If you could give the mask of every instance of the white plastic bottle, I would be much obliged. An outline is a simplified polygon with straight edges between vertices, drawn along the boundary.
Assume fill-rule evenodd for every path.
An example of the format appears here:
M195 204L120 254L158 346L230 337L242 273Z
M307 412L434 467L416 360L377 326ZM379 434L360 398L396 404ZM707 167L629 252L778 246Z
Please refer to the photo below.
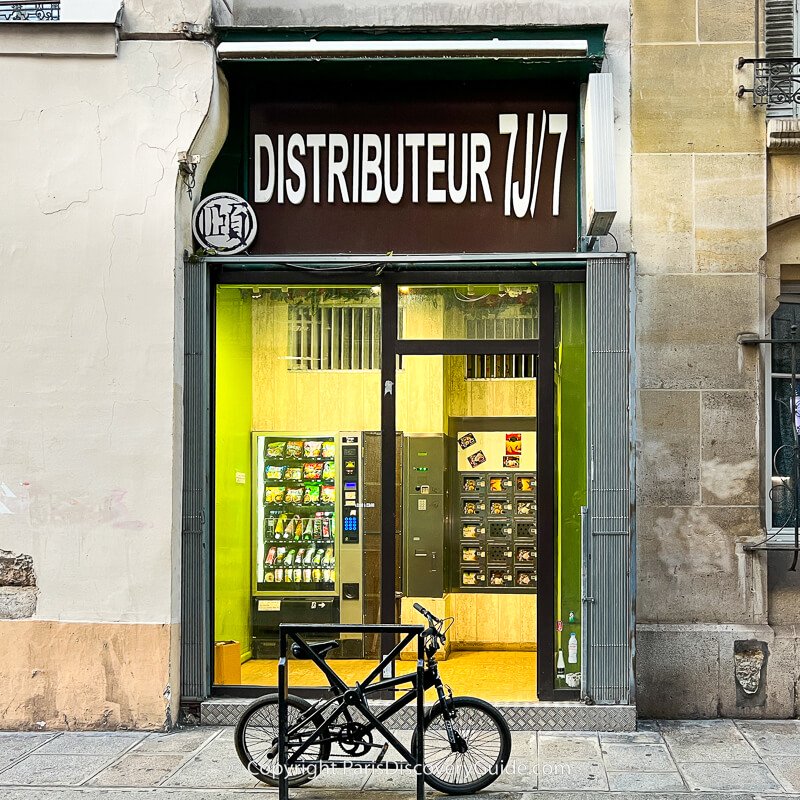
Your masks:
M578 643L576 633L573 631L570 635L568 643L568 663L573 664L578 664Z
M557 677L562 680L565 676L565 665L564 660L563 651L559 649L557 657Z

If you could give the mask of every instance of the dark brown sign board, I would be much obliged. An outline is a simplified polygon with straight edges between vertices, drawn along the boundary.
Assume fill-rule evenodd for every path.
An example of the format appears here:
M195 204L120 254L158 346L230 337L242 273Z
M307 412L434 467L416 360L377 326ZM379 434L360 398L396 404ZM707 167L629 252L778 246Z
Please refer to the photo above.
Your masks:
M417 94L407 90L394 97L389 83L384 88L327 97L290 97L285 91L250 102L248 198L257 215L258 233L250 254L384 254L550 252L575 252L577 243L577 91L572 85L560 91L526 82L523 89L497 87L449 92L450 84L428 85Z

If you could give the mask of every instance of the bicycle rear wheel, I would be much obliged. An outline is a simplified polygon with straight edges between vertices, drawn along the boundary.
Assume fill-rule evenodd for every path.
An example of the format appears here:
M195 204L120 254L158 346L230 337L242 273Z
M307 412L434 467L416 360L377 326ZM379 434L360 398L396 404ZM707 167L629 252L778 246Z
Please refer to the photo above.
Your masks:
M277 787L280 774L278 759L278 694L271 694L256 700L245 709L236 727L235 734L235 747L239 759L252 775L262 782ZM307 762L329 759L331 746L329 741L316 741L303 752L296 764L289 769L289 786L294 787L304 785L320 772ZM287 740L287 752L290 756L294 748L312 735L322 722L320 715L313 715ZM312 706L304 698L288 695L288 729L291 730ZM322 731L321 738L328 738L328 731Z
M434 790L453 795L470 794L487 787L499 777L509 760L511 752L511 736L507 723L498 709L481 699L470 697L456 697L451 700L454 716L452 722L458 741L456 749L450 743L445 725L444 706L438 701L427 714L424 723L424 752L425 780ZM412 752L416 752L416 729L412 739Z

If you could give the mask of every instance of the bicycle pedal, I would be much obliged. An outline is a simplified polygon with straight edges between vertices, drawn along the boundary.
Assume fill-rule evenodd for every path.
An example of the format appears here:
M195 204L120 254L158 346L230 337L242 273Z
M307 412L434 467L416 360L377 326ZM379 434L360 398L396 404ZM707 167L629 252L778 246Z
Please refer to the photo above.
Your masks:
M374 762L375 765L378 765L384 758L387 752L389 747L389 743L384 743L379 753Z

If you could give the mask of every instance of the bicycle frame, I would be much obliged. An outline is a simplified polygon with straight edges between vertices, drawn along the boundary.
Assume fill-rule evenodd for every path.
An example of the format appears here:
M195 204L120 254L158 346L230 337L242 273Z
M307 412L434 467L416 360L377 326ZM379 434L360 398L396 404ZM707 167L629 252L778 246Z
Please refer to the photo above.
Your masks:
M310 746L322 740L322 735L339 715L349 716L348 708L356 708L368 721L367 731L379 731L387 742L376 762L356 762L366 764L382 763L383 768L416 770L416 791L418 800L424 800L424 693L426 689L426 675L434 678L439 672L425 667L426 651L423 635L426 630L422 625L289 624L283 623L279 625L278 700L278 726L279 800L288 800L289 770ZM400 640L361 683L349 688L320 655L314 652L303 638L304 634L348 633L401 635ZM315 705L301 716L292 728L288 730L288 669L287 646L289 638L296 643L302 653L318 667L327 678L335 697ZM386 719L415 700L416 706L417 754L412 754L385 725ZM374 682L413 639L417 639L417 659L415 672ZM399 687L407 683L411 684L411 689L376 715L366 701L366 695ZM302 767L309 769L353 767L353 759L334 759L302 761ZM310 719L315 729L289 756L287 750L288 737L303 727ZM404 761L380 762L389 744L395 748ZM318 724L312 720L334 705L333 712ZM438 691L443 700L443 691L439 680ZM435 662L431 654L428 659Z

